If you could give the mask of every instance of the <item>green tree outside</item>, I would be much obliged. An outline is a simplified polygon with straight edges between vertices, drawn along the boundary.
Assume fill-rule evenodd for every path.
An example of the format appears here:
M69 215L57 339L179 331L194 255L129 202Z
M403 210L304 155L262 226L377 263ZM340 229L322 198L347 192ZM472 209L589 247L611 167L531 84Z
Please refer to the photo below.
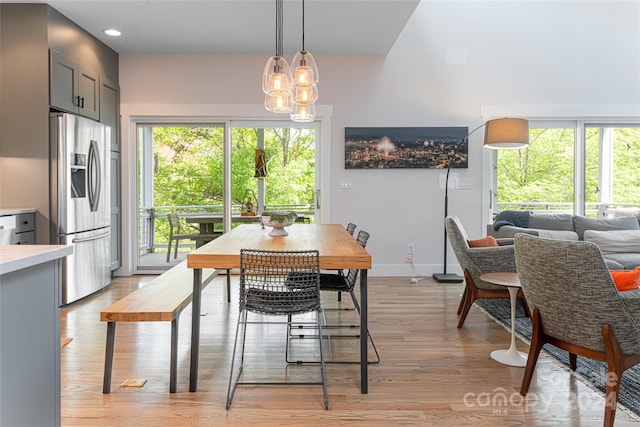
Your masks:
M574 197L574 129L545 129L531 128L530 133L530 147L519 150L502 150L497 152L497 200L500 205L511 203L531 203L525 209L546 209L543 203L560 203L560 210L572 209ZM613 161L613 203L640 204L640 128L614 128ZM598 182L599 170L599 152L600 128L587 128L585 162L585 202L592 205L599 202ZM542 206L533 204L542 202Z

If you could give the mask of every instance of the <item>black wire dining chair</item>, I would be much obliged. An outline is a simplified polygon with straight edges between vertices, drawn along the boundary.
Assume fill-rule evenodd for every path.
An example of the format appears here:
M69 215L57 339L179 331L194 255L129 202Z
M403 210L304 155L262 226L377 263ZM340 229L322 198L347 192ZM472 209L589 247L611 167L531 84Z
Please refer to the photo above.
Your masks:
M321 307L319 284L319 250L297 251L283 251L242 249L240 253L240 280L239 313L230 372L226 408L230 408L236 389L238 385L323 385L324 405L328 410L328 403L324 357L322 340L319 340L319 345L321 372L321 382L290 382L240 381L244 366L247 325L252 324L273 324L278 323L291 325L292 316L307 313L315 313L315 321L295 322L315 326L322 334ZM234 381L234 370L237 348L240 340L240 358L237 376ZM268 316L287 316L285 321L271 321L264 318ZM255 314L256 320L249 320L249 313Z

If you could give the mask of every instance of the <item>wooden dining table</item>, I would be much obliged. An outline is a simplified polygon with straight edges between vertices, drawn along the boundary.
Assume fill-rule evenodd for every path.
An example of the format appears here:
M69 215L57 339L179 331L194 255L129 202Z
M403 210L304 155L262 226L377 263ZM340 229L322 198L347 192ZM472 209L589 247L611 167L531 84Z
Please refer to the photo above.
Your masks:
M327 270L360 269L360 364L361 394L368 394L368 376L367 343L368 331L367 274L372 265L371 255L340 224L295 224L286 228L288 236L270 236L271 227L264 228L257 224L242 224L222 236L187 254L187 267L193 269L192 329L190 369L190 392L197 392L199 354L202 269L206 268L225 269L236 269L240 267L240 249L282 250L304 250L317 249L319 253L320 269Z

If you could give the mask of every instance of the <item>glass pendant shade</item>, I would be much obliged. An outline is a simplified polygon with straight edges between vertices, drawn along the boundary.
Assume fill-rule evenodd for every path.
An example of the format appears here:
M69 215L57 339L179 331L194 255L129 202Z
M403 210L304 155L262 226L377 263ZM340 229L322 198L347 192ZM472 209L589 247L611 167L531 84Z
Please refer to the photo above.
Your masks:
M294 56L292 60L292 67L294 67L293 76L293 84L296 85L305 86L316 85L319 80L319 75L317 65L315 60L311 53L305 50L299 50Z
M263 72L262 89L265 94L268 94L274 91L291 91L291 73L290 68L286 60L281 56L271 56L266 64Z
M265 99L264 103L266 110L276 113L288 113L292 111L292 102L291 95L290 91L273 91L270 93L265 95Z
M317 85L311 86L294 86L294 101L299 103L303 103L316 102L318 98L318 94Z
M314 103L304 103L294 102L293 109L290 116L293 121L300 122L310 122L314 120L316 115L316 108Z

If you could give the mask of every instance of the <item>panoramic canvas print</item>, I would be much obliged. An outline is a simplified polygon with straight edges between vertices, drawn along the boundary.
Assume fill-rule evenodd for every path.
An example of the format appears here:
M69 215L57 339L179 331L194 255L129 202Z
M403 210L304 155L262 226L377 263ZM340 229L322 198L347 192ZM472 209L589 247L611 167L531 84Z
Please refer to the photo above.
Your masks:
M453 168L468 168L468 143L459 144L468 134L468 127L346 127L345 132L345 169L352 169L421 168L446 168L451 158ZM456 147L460 148L456 154Z

